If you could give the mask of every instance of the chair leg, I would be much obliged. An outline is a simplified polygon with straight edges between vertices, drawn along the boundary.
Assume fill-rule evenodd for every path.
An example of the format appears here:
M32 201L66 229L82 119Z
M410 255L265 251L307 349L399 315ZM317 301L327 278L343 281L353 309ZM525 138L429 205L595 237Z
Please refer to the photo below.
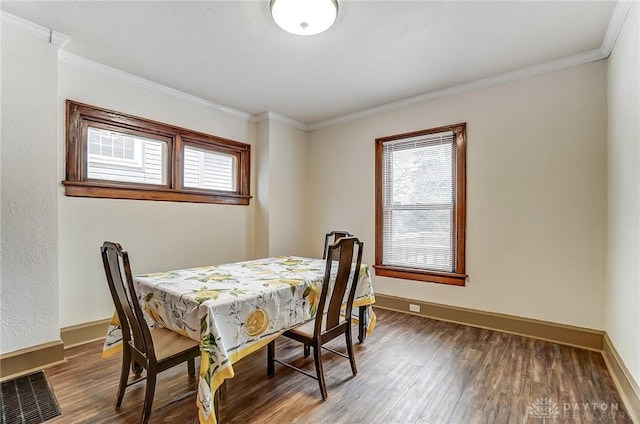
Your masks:
M139 378L144 368L139 364L137 362L133 361L131 364L131 368L135 376Z
M310 346L308 344L304 344L304 356L305 358L310 356Z
M267 373L269 378L273 377L275 374L275 364L274 360L275 354L275 339L268 344L267 353Z
M321 356L321 349L320 342L317 340L314 346L314 357L317 376L319 385L323 400L327 400L327 392L324 377Z
M360 306L359 309L359 325L358 323L359 333L358 338L360 343L364 343L366 338L368 318L367 315L367 306Z
M195 359L193 358L187 361L188 372L188 375L191 377L195 377Z
M351 328L349 325L345 331L346 345L349 359L353 375L355 376L357 375L357 371L354 352L353 351L352 337Z
M143 411L142 419L141 420L141 424L147 424L151 413L153 401L155 390L157 373L157 369L155 365L151 365L147 371L147 377L145 395Z
M121 370L119 386L117 396L116 404L116 408L120 408L127 385L129 375L129 371L132 364L130 351L127 346L124 346L123 349Z

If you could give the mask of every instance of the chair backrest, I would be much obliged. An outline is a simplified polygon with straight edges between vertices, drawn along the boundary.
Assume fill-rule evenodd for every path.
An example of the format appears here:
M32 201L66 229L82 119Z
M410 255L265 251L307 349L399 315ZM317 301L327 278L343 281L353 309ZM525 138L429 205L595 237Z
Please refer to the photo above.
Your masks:
M345 310L345 316L348 322L350 318L362 261L363 243L355 237L348 236L340 238L333 244L328 246L327 251L325 275L316 317L314 330L316 335L322 331L322 320L326 319L325 332L329 331L341 323L340 314L347 290L349 290ZM322 315L326 309L326 317ZM332 289L329 297L327 293Z
M323 259L327 258L328 249L329 245L333 244L341 238L348 237L352 237L353 235L346 231L335 230L326 234L325 237L323 253Z
M104 242L101 248L103 263L108 284L116 309L122 330L123 342L129 345L143 357L155 359L153 341L133 285L133 281L128 254L118 243Z

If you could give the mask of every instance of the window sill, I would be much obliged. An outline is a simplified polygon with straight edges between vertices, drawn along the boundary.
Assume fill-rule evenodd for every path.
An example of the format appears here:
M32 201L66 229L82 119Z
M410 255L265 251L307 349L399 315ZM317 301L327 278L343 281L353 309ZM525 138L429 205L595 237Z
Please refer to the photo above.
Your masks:
M435 283L461 286L465 286L467 275L454 273L431 271L422 270L413 268L405 268L392 266L380 265L376 264L374 267L376 275L394 278L399 278L420 281Z
M147 185L141 185L138 187L130 185L124 185L114 182L95 182L61 181L65 188L65 196L77 197L107 198L118 199L143 200L201 203L243 205L248 205L252 196L235 194L217 193L219 192L212 193L204 190L190 189L176 190L165 187L159 187Z

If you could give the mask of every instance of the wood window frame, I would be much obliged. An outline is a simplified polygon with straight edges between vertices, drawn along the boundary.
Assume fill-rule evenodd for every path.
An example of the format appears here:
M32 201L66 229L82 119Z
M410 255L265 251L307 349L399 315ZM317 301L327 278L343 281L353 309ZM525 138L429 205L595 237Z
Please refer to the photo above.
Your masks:
M66 100L66 175L63 183L66 196L183 202L248 205L250 200L250 145L236 141L193 131L147 119L72 101ZM87 177L88 150L87 129L90 124L100 128L109 128L119 132L146 137L165 142L167 146L167 166L166 185L161 185L93 179ZM198 148L232 155L237 158L236 166L237 180L236 191L230 192L187 187L183 187L184 145L198 146Z
M378 138L375 141L375 196L376 200L375 219L375 262L374 267L376 275L420 281L453 285L464 286L468 276L465 272L466 216L466 122L429 129ZM451 130L454 134L454 197L455 201L454 210L454 263L453 272L446 272L416 268L393 266L383 264L384 176L384 144L391 141L434 134Z

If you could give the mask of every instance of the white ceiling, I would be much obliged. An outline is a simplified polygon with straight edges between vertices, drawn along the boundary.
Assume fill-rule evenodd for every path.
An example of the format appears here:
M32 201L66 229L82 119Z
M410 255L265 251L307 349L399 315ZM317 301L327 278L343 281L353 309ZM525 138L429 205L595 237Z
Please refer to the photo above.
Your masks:
M270 111L307 125L311 125L385 104L589 52L601 47L616 4L612 1L372 1L339 1L338 21L326 33L309 37L293 36L279 29L269 15L269 1L45 1L5 1L1 2L1 10L70 36L65 51L210 101L255 115Z

